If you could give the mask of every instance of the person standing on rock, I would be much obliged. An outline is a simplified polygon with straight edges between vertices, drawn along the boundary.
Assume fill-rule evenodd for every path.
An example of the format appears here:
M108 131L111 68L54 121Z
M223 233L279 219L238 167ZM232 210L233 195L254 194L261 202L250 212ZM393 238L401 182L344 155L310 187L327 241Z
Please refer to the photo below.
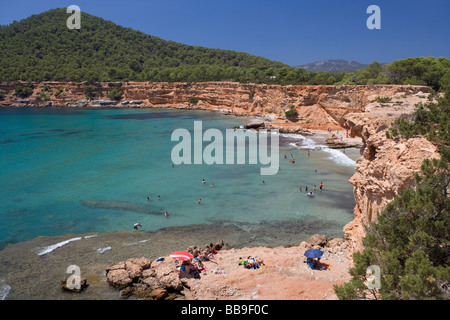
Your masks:
M135 223L133 227L133 230L136 231L137 231L139 226L140 227L142 228L142 225L139 223Z

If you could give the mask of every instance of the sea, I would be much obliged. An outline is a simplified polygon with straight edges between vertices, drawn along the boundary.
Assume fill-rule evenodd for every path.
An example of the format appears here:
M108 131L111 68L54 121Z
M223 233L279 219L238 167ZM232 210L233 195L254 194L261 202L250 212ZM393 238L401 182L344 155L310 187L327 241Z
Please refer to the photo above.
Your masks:
M323 142L328 136L317 134L312 136L279 134L278 172L274 175L261 176L261 164L205 164L173 164L172 151L179 141L172 141L172 134L177 129L194 130L194 122L201 121L203 130L214 128L226 135L226 130L243 126L250 118L208 111L172 109L133 108L1 108L0 116L0 299L116 299L119 295L105 284L103 270L107 263L144 255L151 259L196 245L223 240L232 247L273 246L298 244L307 237L317 233L326 235L330 238L343 236L343 227L353 219L353 187L348 181L355 171L355 160L360 157L358 149L331 149ZM82 296L70 296L59 289L59 280L64 276L67 266L75 263L82 266L92 282L100 284ZM308 197L305 186L315 194ZM135 223L140 223L137 231L132 229Z

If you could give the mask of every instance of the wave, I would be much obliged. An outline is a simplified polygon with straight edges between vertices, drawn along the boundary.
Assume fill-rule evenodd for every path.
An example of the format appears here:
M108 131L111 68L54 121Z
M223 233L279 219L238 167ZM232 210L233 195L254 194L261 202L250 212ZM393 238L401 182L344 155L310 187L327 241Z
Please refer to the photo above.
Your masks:
M110 246L108 246L104 248L95 248L95 252L96 250L97 252L102 253L108 250L110 250L113 248Z
M9 293L11 289L12 288L8 285L2 285L4 286L0 286L0 300L5 300L5 299Z
M334 161L336 164L344 166L354 167L356 162L347 156L346 154L339 150L330 148L325 145L317 144L313 139L299 135L293 134L282 134L280 135L290 140L295 140L295 142L289 142L288 145L295 147L302 150L320 150L325 152L329 154L328 159Z
M56 249L61 247L71 242L80 240L84 237L75 237L49 246L41 248L41 249L38 253L39 256L47 254L55 250ZM94 235L90 236L86 236L83 238L91 238L96 236L97 235Z
M127 243L124 245L129 246L136 245L142 243L144 243L150 240L151 239L146 239L144 240L139 241L137 242Z

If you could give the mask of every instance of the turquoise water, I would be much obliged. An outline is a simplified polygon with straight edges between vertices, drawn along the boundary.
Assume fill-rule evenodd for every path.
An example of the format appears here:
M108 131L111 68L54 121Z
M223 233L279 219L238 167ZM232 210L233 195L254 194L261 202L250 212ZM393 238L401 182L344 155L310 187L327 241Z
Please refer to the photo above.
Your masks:
M317 221L318 229L310 231L319 233L324 225L330 226L337 234L342 233L343 226L351 220L354 203L351 185L347 182L354 172L354 161L340 151L323 148L316 150L317 142L310 138L287 135L281 137L280 168L278 174L271 176L260 176L260 165L172 165L171 152L177 142L171 142L171 133L178 128L193 130L194 121L203 121L203 129L216 128L222 131L243 123L243 119L205 111L191 111L164 109L79 109L49 108L43 109L7 108L0 110L0 249L9 243L16 243L36 237L78 233L132 230L134 223L139 222L144 230L150 231L168 227L198 224L222 224L241 225L295 221ZM304 190L306 185L311 191L314 185L318 187L314 198L306 197ZM318 191L321 181L325 184L323 191ZM289 162L292 153L295 164ZM298 191L301 184L303 192Z

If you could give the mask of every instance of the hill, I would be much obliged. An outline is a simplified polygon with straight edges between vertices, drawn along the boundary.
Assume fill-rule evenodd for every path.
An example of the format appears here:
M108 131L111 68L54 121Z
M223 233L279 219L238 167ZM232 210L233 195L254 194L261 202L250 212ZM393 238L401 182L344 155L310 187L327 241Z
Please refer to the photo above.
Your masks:
M240 52L187 45L165 40L128 28L123 27L83 12L81 18L81 29L68 30L66 23L69 16L64 9L54 9L8 25L0 27L0 81L12 81L16 80L31 81L82 81L86 80L97 81L120 81L124 80L147 81L217 81L221 80L240 81L262 81L267 80L282 68L292 68L282 63Z
M29 82L54 81L67 82L126 82L130 81L147 82L193 82L226 81L249 83L308 85L373 84L410 84L431 86L437 90L450 85L450 60L446 58L422 57L397 60L389 64L382 64L375 62L367 66L353 61L337 60L326 60L312 64L294 67L275 61L241 52L188 45L166 40L124 27L86 13L82 13L81 29L68 30L66 23L69 16L64 9L53 9L5 26L0 26L0 82L24 81ZM0 90L0 101L6 94ZM26 91L18 92L19 96L27 95Z
M336 60L330 59L325 60L319 61L312 63L296 66L298 68L302 68L308 71L319 72L330 72L334 73L343 72L355 72L361 69L363 69L368 66L354 61L348 61L340 59Z

